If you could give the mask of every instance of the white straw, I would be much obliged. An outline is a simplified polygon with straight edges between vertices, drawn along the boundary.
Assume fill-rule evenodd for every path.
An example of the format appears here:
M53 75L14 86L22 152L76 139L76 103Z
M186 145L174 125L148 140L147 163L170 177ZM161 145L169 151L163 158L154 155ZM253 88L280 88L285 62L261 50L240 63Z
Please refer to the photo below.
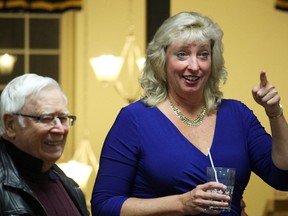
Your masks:
M209 148L207 148L208 154L210 161L211 164L213 169L216 181L217 182L219 182L217 176L216 169L215 169L211 154Z

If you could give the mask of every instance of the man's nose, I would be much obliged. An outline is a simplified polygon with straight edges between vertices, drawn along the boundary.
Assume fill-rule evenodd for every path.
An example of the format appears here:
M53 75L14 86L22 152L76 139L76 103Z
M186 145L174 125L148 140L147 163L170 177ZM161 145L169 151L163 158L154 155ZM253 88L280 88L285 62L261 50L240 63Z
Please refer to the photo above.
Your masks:
M56 130L60 132L60 133L64 133L66 128L68 128L67 126L62 124L60 119L56 117L55 118L53 122L53 130Z

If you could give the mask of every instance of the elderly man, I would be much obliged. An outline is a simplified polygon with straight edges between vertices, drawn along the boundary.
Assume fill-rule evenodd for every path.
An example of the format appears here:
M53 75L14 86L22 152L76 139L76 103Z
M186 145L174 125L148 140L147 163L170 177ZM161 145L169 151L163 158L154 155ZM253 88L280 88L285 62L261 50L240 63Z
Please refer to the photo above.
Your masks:
M1 95L1 102L0 109L1 119L0 132L1 136L0 143L0 215L29 215L72 216L89 215L84 196L78 185L64 174L55 163L62 155L69 129L74 123L77 117L69 115L67 107L67 99L56 81L50 78L39 76L35 74L25 74L14 79L6 86Z

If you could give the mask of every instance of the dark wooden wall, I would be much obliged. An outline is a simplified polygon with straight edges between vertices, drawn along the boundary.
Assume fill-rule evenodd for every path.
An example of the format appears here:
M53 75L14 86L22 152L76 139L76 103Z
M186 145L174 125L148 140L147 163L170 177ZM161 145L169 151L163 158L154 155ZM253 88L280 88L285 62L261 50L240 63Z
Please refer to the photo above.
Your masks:
M146 44L148 44L152 39L155 33L158 28L163 22L166 19L170 16L170 0L146 0Z

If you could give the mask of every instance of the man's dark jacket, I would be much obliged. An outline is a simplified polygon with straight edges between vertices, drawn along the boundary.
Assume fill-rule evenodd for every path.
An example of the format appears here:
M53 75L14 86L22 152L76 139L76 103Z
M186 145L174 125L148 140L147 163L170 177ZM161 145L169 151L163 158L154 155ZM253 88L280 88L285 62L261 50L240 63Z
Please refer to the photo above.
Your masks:
M47 214L41 204L38 200L36 196L25 182L23 178L19 174L14 164L12 159L8 153L2 139L0 139L0 215L2 216L17 215L46 216ZM58 166L54 165L52 168L52 170L59 178L75 205L78 209L81 215L85 216L89 215L86 205L85 199L83 193L79 187L72 179L68 178Z

